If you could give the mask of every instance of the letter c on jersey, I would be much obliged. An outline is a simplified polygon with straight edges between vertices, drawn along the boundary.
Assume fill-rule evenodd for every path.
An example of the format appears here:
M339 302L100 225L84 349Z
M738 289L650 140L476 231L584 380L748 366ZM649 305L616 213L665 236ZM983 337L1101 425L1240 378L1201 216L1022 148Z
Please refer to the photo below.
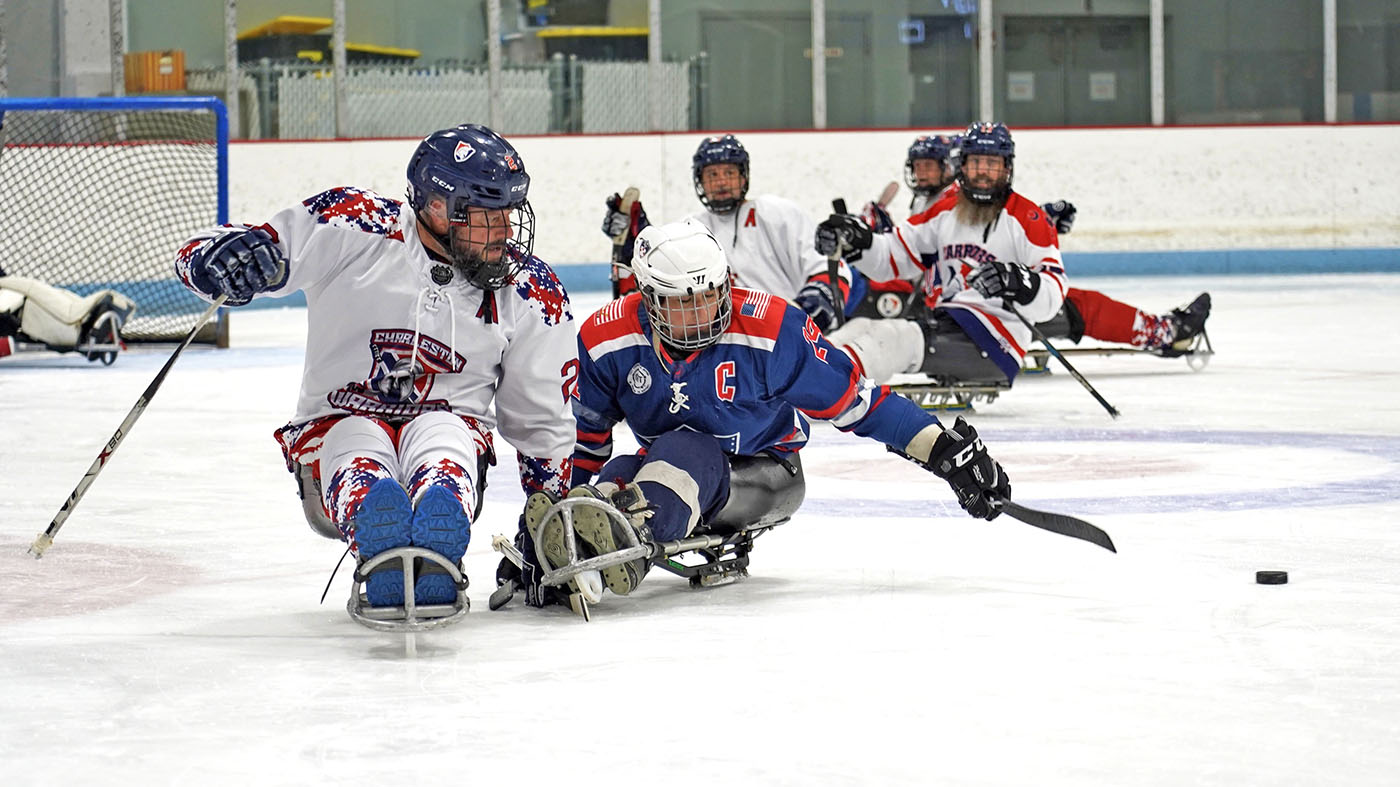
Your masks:
M734 401L735 389L729 382L735 375L735 365L733 361L724 361L716 366L715 373L716 396L723 401Z

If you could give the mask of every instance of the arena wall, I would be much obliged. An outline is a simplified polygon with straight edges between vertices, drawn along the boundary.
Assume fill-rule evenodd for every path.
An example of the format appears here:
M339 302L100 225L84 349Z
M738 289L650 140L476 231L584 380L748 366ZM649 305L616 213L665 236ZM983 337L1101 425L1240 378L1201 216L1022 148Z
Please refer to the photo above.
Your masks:
M1038 203L1062 197L1080 210L1072 233L1061 240L1072 275L1400 270L1400 127L1391 125L1016 130L1015 188ZM610 244L599 230L605 195L635 185L652 221L673 220L699 209L691 180L690 157L704 134L513 137L532 177L530 197L537 216L537 251L573 288L603 286ZM793 199L818 220L829 211L832 198L843 197L853 209L877 195L890 180L902 182L891 212L898 219L906 215L909 195L901 180L905 151L919 131L748 132L738 135L752 156L751 193L773 193ZM417 139L234 143L231 148L230 220L258 223L279 209L329 187L355 184L401 198L405 183L404 170Z

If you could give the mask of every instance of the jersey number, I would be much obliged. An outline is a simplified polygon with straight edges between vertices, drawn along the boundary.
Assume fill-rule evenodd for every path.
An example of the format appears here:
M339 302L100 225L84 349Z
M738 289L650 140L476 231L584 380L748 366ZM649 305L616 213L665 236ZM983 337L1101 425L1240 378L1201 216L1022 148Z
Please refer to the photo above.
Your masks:
M578 359L572 359L565 364L561 369L561 375L564 381L561 388L564 399L566 402L578 395L578 386L579 364Z
M812 320L809 317L803 327L803 335L812 347L815 357L821 361L826 362L827 358L827 350L819 345L818 341L821 337L820 331Z

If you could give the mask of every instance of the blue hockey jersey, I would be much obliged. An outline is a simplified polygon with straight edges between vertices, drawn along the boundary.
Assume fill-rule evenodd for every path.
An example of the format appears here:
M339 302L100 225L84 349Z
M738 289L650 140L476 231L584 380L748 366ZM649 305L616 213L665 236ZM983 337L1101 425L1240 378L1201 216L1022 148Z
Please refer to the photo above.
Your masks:
M847 355L829 343L804 312L778 297L734 287L732 323L716 344L681 359L671 358L655 339L640 293L634 293L606 305L583 323L578 336L580 369L573 404L578 429L573 484L588 482L612 455L612 427L624 419L644 448L660 435L678 428L714 435L729 455L796 451L807 442L811 419L829 420L838 427L903 449L917 432L937 420L906 399L860 376Z

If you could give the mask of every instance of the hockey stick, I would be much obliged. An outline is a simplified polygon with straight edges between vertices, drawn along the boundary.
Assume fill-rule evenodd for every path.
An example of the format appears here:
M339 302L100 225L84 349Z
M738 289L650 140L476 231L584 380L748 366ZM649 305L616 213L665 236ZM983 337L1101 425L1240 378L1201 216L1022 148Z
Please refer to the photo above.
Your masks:
M1003 498L993 498L992 505L1008 515L1024 523L1052 532L1086 541L1116 554L1117 550L1110 537L1105 531L1085 521L1071 516L1033 509Z
M213 316L226 300L227 295L220 295L197 320L192 328L145 390L69 496L45 531L38 535L27 552L38 560L52 544L56 535L103 468L142 414L181 354L208 320Z
M838 248L828 255L828 281L832 291L832 297L842 302L833 304L834 310L834 323L831 330L839 328L843 325L845 308L844 300L841 296L839 273L839 268L841 256L841 244L838 244ZM847 210L844 198L837 198L832 200L832 209L834 214L846 214Z
M1115 553L1117 550L1108 534L1101 529L1085 521L1070 516L1037 510L1018 504L1007 498L991 496L991 506L1022 522L1047 531L1086 541ZM892 446L886 445L887 450L912 462L932 472L933 468L929 464ZM956 434L940 423L938 425L945 433Z
M613 246L610 273L612 296L615 300L620 294L620 278L619 269L627 266L622 261L626 239L633 226L634 220L631 214L633 205L639 198L639 189L635 187L628 187L623 193L620 200L618 210L629 217L629 227L612 238Z
M1066 358L1061 352L1054 347L1039 329L1016 310L1012 305L1008 304L1007 308L1030 330L1035 338L1044 345L1050 355L1057 359L1086 390L1105 408L1112 418L1117 419L1121 413L1109 403Z
M898 190L898 182L891 180L883 190L877 202L881 208L887 207L893 199Z

